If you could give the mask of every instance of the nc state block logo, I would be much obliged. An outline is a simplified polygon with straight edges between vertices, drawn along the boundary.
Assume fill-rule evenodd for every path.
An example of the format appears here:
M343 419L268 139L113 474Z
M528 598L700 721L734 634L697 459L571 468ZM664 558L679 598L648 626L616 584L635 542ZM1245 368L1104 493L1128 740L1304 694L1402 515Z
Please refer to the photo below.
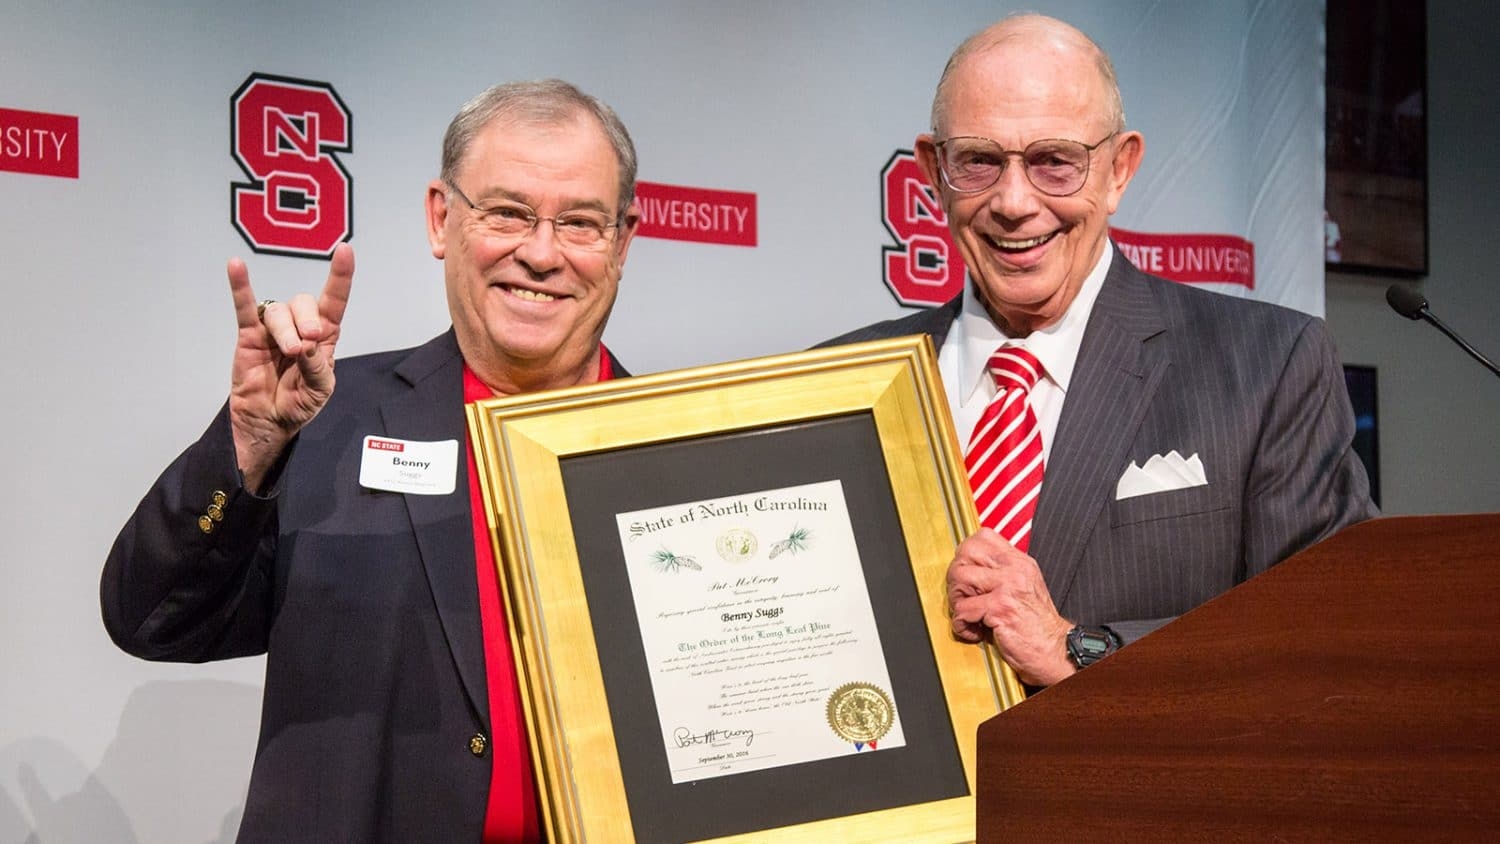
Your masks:
M231 222L255 252L314 258L329 258L336 245L352 237L352 179L336 153L352 150L352 116L331 84L256 73L249 76L231 98L231 153L249 181L232 183Z
M911 150L896 150L881 172L882 219L884 226L898 245L883 247L883 276L885 284L899 303L909 307L925 307L943 304L961 293L965 278L965 268L946 222L946 217L936 192L923 176Z

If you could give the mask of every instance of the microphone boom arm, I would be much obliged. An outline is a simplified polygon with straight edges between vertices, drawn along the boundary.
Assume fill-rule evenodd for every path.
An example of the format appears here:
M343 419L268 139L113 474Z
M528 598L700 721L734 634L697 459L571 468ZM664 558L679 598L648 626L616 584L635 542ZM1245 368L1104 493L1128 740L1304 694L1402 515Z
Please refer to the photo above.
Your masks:
M1471 356L1496 375L1500 377L1500 368L1486 357L1450 328L1427 308L1423 307L1419 312L1419 317L1430 323L1442 332Z

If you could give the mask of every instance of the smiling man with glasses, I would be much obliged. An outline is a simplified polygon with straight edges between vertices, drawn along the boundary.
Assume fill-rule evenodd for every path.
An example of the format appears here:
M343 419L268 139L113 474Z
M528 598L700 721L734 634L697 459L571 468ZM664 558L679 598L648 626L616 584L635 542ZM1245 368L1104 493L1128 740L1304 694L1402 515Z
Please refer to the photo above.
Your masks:
M1322 320L1276 306L1210 293L1147 275L1133 267L1109 240L1108 223L1144 157L1144 137L1127 128L1115 75L1107 54L1079 30L1052 18L1025 13L972 35L951 56L932 101L932 129L915 140L917 162L937 192L969 275L966 290L947 305L845 334L830 344L927 332L939 349L939 365L983 528L960 545L947 581L954 636L970 642L991 641L1025 683L1038 687L1057 682L1314 542L1375 513L1362 465L1352 449L1354 421L1336 355Z
M229 399L205 433L162 474L116 540L101 580L105 627L122 649L147 659L194 662L258 654L267 655L261 732L238 841L247 842L536 841L541 836L526 730L474 463L465 431L464 403L481 398L590 383L626 374L601 341L638 218L633 202L637 158L629 135L610 107L561 80L496 85L463 106L446 131L440 174L426 187L426 224L431 253L442 262L452 329L416 348L338 360L336 390L334 352L352 285L353 251L345 244L334 251L324 291L285 302L257 301L244 262L232 260L227 271L238 324Z
M442 171L427 192L428 234L434 256L443 260L448 299L458 343L469 366L487 386L502 394L587 383L597 379L601 357L600 338L617 291L619 276L639 217L633 209L633 156L629 183L620 177L622 154L610 128L597 115L576 109L538 119L508 114L511 106L502 106L486 121L481 108L472 116L460 113L445 145Z

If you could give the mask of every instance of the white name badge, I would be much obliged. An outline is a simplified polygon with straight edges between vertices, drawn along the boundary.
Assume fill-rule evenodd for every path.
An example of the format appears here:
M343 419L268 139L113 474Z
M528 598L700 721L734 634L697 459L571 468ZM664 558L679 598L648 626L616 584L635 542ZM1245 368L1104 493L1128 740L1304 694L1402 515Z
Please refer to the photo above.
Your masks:
M412 494L433 495L448 495L455 491L458 447L458 441L418 442L371 435L364 437L359 480L361 486L370 489Z

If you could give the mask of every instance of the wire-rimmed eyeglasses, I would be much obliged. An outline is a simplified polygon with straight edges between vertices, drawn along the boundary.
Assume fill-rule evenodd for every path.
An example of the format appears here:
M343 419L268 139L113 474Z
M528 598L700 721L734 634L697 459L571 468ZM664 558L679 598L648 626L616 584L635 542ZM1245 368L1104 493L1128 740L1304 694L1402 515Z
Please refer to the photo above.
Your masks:
M1092 145L1066 139L1041 139L1028 144L1024 150L1007 150L992 139L975 136L957 136L948 138L936 144L939 167L944 183L952 190L962 193L976 193L987 189L997 183L1011 156L1019 157L1029 181L1040 191L1050 196L1063 197L1077 193L1087 181L1092 151L1119 134L1118 129Z
M619 220L598 211L586 209L569 210L554 216L542 216L523 203L503 200L489 206L481 206L473 202L451 181L444 180L448 187L478 215L479 221L486 231L496 237L506 239L522 239L530 235L542 221L550 221L558 239L565 245L587 250L599 249L608 243L619 226Z

